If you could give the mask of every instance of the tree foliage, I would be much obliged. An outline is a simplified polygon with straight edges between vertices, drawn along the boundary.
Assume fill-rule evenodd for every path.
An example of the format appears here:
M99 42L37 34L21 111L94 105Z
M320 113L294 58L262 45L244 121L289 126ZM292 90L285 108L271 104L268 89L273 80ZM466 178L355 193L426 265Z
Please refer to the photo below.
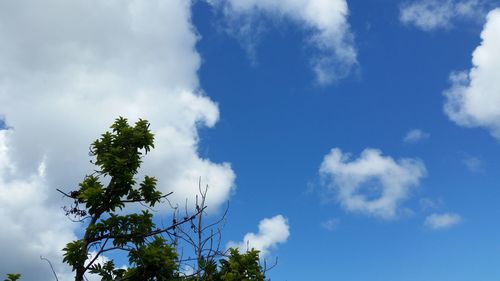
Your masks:
M7 274L7 278L3 281L16 281L20 279L21 278L21 274Z
M137 175L143 158L154 146L154 136L150 130L150 124L145 120L140 120L131 126L126 119L119 117L111 127L111 132L106 132L90 146L90 152L96 169L92 174L85 176L78 189L68 193L58 190L74 201L70 208L65 208L67 215L84 224L85 228L83 238L68 243L64 249L64 262L70 265L75 273L75 281L83 281L87 272L99 275L103 281L120 280L143 281L178 280L202 280L223 281L250 280L261 281L265 280L264 271L260 265L258 251L253 250L242 254L233 248L229 252L209 251L208 255L203 254L205 242L213 240L213 234L202 240L204 229L201 225L203 213L205 209L204 198L201 207L197 203L196 210L180 219L174 219L169 227L160 227L155 224L150 210L170 194L162 194L157 188L157 180L150 176L145 176L138 182ZM197 269L193 274L187 274L181 270L183 259L178 255L179 231L183 224L189 224L200 240L195 250L198 254L196 259ZM98 262L103 254L111 251L127 253L129 263L126 269L116 267L113 261ZM145 209L137 213L126 213L122 210L133 203L140 203ZM197 228L193 222L196 218L199 223Z
M262 268L259 264L259 252L255 250L251 250L245 253L241 254L239 253L238 249L230 249L230 254L228 260L224 259L220 260L221 265L220 269L221 281L254 280L264 280L265 278Z

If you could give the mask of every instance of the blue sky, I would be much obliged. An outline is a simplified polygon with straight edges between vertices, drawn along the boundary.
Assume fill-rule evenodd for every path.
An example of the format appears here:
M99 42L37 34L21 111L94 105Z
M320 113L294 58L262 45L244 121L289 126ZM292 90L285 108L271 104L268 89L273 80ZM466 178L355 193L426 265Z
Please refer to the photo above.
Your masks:
M249 243L264 251L268 260L279 257L278 266L268 273L272 280L486 281L499 279L500 245L500 183L497 172L500 167L500 13L498 0L343 1L289 0L278 2L252 0L173 1L169 2L113 1L108 5L77 1L74 7L58 0L49 0L54 10L37 9L34 1L5 2L0 5L0 76L0 140L0 218L8 231L0 231L0 246L17 253L9 260L0 260L0 273L13 271L24 272L28 281L47 273L44 264L32 266L40 254L58 260L60 247L80 231L62 218L59 199L51 187L75 185L88 170L87 145L119 115L150 120L157 136L157 148L145 163L145 172L157 175L165 191L174 190L178 202L195 194L198 176L213 189L209 199L214 215L229 201L230 209L223 242L237 245ZM55 266L63 281L72 276L61 263ZM34 238L13 236L13 232L40 233ZM37 200L28 208L22 194Z
M478 46L483 25L475 21L457 22L453 27L426 32L399 21L400 3L391 1L349 1L350 13L349 19L359 56L359 64L348 77L327 86L316 85L307 60L314 52L304 45L306 33L294 23L285 20L266 26L266 30L260 35L253 64L235 39L219 31L220 19L209 6L201 2L194 6L194 21L202 37L197 47L205 61L200 72L202 87L220 104L221 120L215 129L206 132L201 150L214 159L231 159L238 176L238 189L231 203L231 222L240 225L256 224L263 215L275 213L285 214L289 218L291 233L289 240L275 251L280 259L279 266L270 273L275 280L494 280L499 277L497 262L500 258L497 220L498 214L498 141L482 129L466 129L451 122L443 111L444 98L442 92L449 87L448 77L451 71L471 68L471 52ZM394 158L413 157L421 159L427 168L428 174L402 205L412 211L412 215L388 221L343 211L335 202L324 202L318 171L322 159L334 146L357 155L367 147L377 148ZM424 225L425 217L435 213L458 213L462 219L458 225L442 230L432 230ZM403 142L404 135L414 127L425 131L430 137L413 144ZM333 218L338 222L332 231L325 230L320 224ZM480 167L471 171L465 163L476 158ZM439 206L426 208L421 205L430 199ZM228 236L242 232L236 228L228 229ZM254 212L247 211L256 205Z

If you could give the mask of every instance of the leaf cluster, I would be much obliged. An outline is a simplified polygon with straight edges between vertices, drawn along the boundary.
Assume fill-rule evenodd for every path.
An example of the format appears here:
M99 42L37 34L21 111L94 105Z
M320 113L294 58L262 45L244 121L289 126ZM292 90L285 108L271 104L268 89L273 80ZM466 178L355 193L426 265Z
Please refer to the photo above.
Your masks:
M20 279L21 278L21 274L7 274L7 278L3 281L15 281Z
M245 253L241 253L236 249L230 248L227 256L219 260L219 265L217 265L215 261L211 261L206 264L202 262L201 266L204 270L202 275L199 277L195 277L191 279L185 279L191 281L199 280L206 281L265 281L265 276L264 271L259 262L259 251L253 249Z

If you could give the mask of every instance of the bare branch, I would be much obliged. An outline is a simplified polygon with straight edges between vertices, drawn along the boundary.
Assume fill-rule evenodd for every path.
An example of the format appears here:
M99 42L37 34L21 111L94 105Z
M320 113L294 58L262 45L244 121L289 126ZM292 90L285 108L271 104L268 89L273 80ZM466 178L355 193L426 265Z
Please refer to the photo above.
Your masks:
M162 229L157 229L157 230L146 233L138 234L125 234L119 235L107 234L99 236L97 236L93 238L88 240L89 242L90 243L105 239L122 239L141 238L145 238L159 234L164 233L170 230L174 229L180 225L181 225L192 220L198 216L203 210L204 209L200 209L199 211L189 217L185 218L182 220L166 228Z
M42 256L40 256L40 259L43 260L47 261L47 262L49 265L53 273L56 280L57 281L58 281L58 278L56 273L54 269L50 260Z

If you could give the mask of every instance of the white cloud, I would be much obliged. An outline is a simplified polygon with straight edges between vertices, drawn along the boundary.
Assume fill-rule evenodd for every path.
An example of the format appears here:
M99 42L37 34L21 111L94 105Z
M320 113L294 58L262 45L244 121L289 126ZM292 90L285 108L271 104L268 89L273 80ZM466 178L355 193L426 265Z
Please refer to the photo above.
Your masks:
M317 55L311 61L317 80L321 84L327 84L348 74L352 67L357 64L357 54L353 44L353 39L347 19L349 12L347 0L283 0L277 1L255 0L207 0L212 4L223 9L225 15L228 19L231 31L247 43L253 44L249 37L255 36L253 28L256 17L262 14L279 19L283 18L292 20L298 23L311 33L309 43L317 49Z
M449 228L458 224L461 223L462 219L460 215L452 213L445 213L443 214L433 214L427 217L425 220L424 224L428 227L436 230Z
M365 149L358 159L351 159L350 154L344 154L339 148L334 148L325 157L320 168L320 174L330 180L329 188L335 191L338 202L348 211L358 212L368 214L385 219L390 219L394 218L400 214L398 208L401 203L410 196L412 188L419 185L420 180L425 176L426 170L424 165L419 159L404 158L397 161L388 156L383 156L381 151L374 149Z
M423 198L419 200L420 207L422 210L423 211L433 210L441 208L444 204L443 200L439 199L437 199Z
M409 131L408 131L404 138L403 139L404 142L409 143L416 143L424 140L429 138L430 136L430 134L423 131L419 129L413 129Z
M451 74L450 79L452 84L451 88L443 92L447 99L444 109L449 118L459 125L467 127L486 127L495 138L500 139L500 54L500 35L500 9L495 9L488 14L487 21L481 34L482 43L473 51L472 60L473 67L468 71L457 72Z
M48 280L52 278L50 268L39 256L43 256L52 261L60 277L68 273L65 267L61 265L62 249L68 241L75 239L73 232L77 225L68 221L59 206L50 204L50 196L56 196L44 175L44 163L39 161L39 168L29 175L20 176L17 168L12 161L12 154L9 148L9 140L13 132L2 130L0 136L0 218L2 225L0 232L0 247L4 254L0 256L0 273L22 273L24 280Z
M467 169L472 172L480 172L482 169L482 160L476 157L465 157L467 158L463 159L463 162Z
M419 1L407 2L401 6L400 13L400 21L406 24L411 24L425 31L429 31L437 29L450 28L455 21L462 19L481 19L483 15L483 4L478 0L417 0Z
M335 230L338 226L340 222L341 221L337 218L333 218L326 220L321 223L321 227L329 231L331 231Z
M261 257L266 257L270 252L274 248L279 244L286 242L290 234L288 220L281 215L278 215L274 217L261 220L258 227L260 232L256 233L247 233L241 242L234 242L232 241L228 243L228 247L237 248L242 252L245 252L250 249L255 249L261 251Z
M198 155L198 130L200 126L213 127L219 118L218 106L204 94L199 85L197 74L201 59L195 49L198 37L191 22L191 2L180 0L165 1L113 0L102 2L52 0L0 1L0 115L11 129L1 132L0 155L1 172L0 177L0 220L2 224L0 232L0 249L10 254L0 259L0 272L21 272L27 277L22 280L50 280L50 271L38 255L43 255L51 259L62 276L64 272L60 250L67 241L74 239L73 233L75 226L62 216L60 196L55 193L55 188L73 189L91 169L88 153L89 144L103 132L119 115L127 117L132 121L142 118L148 119L156 136L154 150L145 158L144 171L159 178L160 189L165 192L174 191L173 201L183 202L185 197L193 198L198 191L198 178L210 186L208 205L214 209L228 198L234 185L235 174L228 163L215 163ZM41 162L45 168L43 174L37 172Z

